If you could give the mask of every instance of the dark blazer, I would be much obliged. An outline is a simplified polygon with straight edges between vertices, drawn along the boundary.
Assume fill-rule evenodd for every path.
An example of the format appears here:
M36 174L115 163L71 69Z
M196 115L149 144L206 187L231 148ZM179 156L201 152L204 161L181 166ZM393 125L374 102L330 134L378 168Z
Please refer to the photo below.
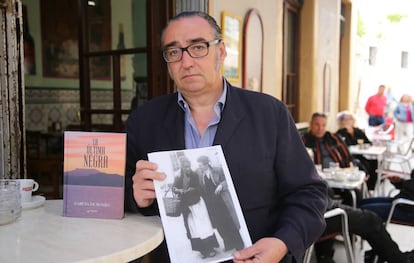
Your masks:
M291 255L298 261L308 246L320 236L325 227L324 213L327 205L327 188L317 174L313 164L302 142L292 118L284 104L271 96L235 87L228 84L227 97L215 138L213 143L222 147L245 218L249 232L253 242L261 238L273 236L285 241ZM144 214L157 213L156 204L146 209L139 209L133 197L132 186L132 176L135 172L136 162L140 159L147 159L147 153L157 151L185 149L184 130L184 113L177 103L177 93L154 98L131 113L126 125L127 139L127 160L125 193L126 209L130 211L139 211Z

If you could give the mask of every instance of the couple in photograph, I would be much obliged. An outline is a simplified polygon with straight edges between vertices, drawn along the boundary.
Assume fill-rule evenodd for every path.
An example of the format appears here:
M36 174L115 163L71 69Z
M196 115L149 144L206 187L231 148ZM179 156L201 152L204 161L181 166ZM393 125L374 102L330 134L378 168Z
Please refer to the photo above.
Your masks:
M197 170L193 171L191 167L191 162L186 156L182 155L179 158L180 168L174 180L172 191L181 199L181 210L188 239L190 240L192 250L200 252L202 258L213 257L218 253L215 249L220 247L214 231L215 228L224 242L224 251L229 251L233 249L238 250L244 247L243 241L239 231L240 225L235 211L230 193L228 190L223 169L220 167L213 167L208 156L203 155L197 158L198 166Z

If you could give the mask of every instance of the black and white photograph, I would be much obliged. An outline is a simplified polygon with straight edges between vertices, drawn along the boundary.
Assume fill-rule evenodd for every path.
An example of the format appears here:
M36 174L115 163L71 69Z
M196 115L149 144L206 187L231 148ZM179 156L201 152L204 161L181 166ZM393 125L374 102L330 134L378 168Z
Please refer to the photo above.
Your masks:
M171 262L218 262L231 259L234 252L251 245L251 241L245 221L221 146L214 146L210 147L173 151L156 152L148 154L149 160L158 164L158 170L166 174L166 179L162 181L154 181L158 204Z

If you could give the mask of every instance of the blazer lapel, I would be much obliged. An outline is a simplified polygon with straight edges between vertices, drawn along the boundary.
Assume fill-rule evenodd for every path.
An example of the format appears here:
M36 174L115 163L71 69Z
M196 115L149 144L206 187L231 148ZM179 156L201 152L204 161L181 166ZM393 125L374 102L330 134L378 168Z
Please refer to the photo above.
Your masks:
M236 88L227 83L227 87L228 87L226 100L223 112L221 118L226 121L220 121L215 138L213 144L216 145L225 145L232 136L234 132L236 132L238 125L245 115L245 111L241 105L240 99L236 90L234 90L238 88Z
M184 130L184 113L177 103L177 96L172 96L173 100L170 100L170 103L175 103L175 106L167 107L174 109L167 112L163 122L164 128L168 136L169 141L173 149L185 149Z

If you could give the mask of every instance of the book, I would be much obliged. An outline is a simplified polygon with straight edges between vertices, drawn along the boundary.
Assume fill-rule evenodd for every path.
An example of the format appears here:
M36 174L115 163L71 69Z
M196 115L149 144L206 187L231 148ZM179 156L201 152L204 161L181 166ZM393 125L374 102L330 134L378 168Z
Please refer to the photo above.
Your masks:
M64 134L64 147L63 212L64 216L113 219L121 219L124 215L124 178L126 158L126 133L90 132L82 132L66 131Z
M153 152L148 154L148 159L158 164L158 171L166 174L166 179L161 181L154 180L156 197L165 235L171 263L180 262L219 262L232 259L232 254L237 250L250 246L252 243L232 180L221 146L172 151Z

